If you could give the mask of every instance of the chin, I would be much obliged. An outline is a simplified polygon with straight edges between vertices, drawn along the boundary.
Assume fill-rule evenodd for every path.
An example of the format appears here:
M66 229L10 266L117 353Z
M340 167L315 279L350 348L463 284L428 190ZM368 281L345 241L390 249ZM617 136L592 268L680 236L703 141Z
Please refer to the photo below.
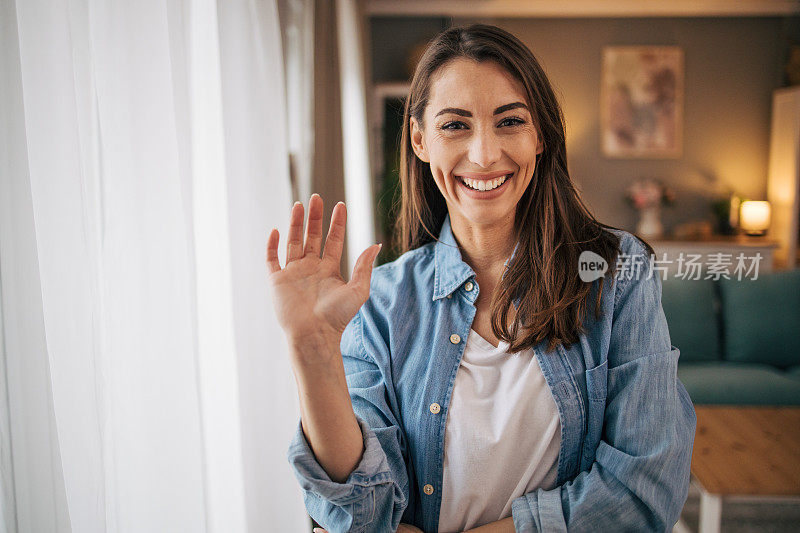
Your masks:
M513 217L515 210L514 206L511 207L503 205L494 205L496 206L470 207L458 210L460 214L469 224L477 226L488 226L501 225L505 224L509 216Z

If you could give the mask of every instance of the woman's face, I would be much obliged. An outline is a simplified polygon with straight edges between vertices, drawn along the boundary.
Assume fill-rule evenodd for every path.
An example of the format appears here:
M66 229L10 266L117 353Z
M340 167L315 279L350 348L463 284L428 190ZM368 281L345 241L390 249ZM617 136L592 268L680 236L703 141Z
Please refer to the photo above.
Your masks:
M471 225L485 226L513 219L516 206L533 176L537 155L542 149L522 85L498 64L490 61L477 62L466 58L458 58L442 66L432 77L429 99L421 124L411 117L411 142L417 156L429 164L433 177L447 204L451 219L458 218Z

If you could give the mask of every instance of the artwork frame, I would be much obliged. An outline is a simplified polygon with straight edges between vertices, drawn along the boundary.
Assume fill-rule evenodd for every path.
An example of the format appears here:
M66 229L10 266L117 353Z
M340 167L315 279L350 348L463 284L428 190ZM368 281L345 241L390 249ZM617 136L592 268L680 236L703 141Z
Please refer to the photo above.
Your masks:
M684 73L684 51L678 46L606 46L602 52L602 73L600 97L601 121L600 143L604 156L611 158L628 159L663 159L678 158L682 157L683 131Z

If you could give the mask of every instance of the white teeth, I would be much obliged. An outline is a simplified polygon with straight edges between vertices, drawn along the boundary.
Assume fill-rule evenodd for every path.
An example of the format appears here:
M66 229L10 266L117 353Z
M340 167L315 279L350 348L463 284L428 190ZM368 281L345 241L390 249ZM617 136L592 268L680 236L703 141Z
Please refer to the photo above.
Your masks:
M491 190L498 187L504 183L508 176L504 176L491 180L476 180L464 177L460 178L466 185L473 189L481 191L486 191Z

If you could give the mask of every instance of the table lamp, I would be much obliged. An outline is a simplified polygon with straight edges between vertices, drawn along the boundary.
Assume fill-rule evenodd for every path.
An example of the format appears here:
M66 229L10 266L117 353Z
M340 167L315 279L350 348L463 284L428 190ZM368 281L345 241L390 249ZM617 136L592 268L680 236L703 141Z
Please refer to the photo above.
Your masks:
M739 219L740 227L747 235L758 236L764 236L769 228L771 211L769 201L755 201L749 200L742 202L740 209L740 217Z

